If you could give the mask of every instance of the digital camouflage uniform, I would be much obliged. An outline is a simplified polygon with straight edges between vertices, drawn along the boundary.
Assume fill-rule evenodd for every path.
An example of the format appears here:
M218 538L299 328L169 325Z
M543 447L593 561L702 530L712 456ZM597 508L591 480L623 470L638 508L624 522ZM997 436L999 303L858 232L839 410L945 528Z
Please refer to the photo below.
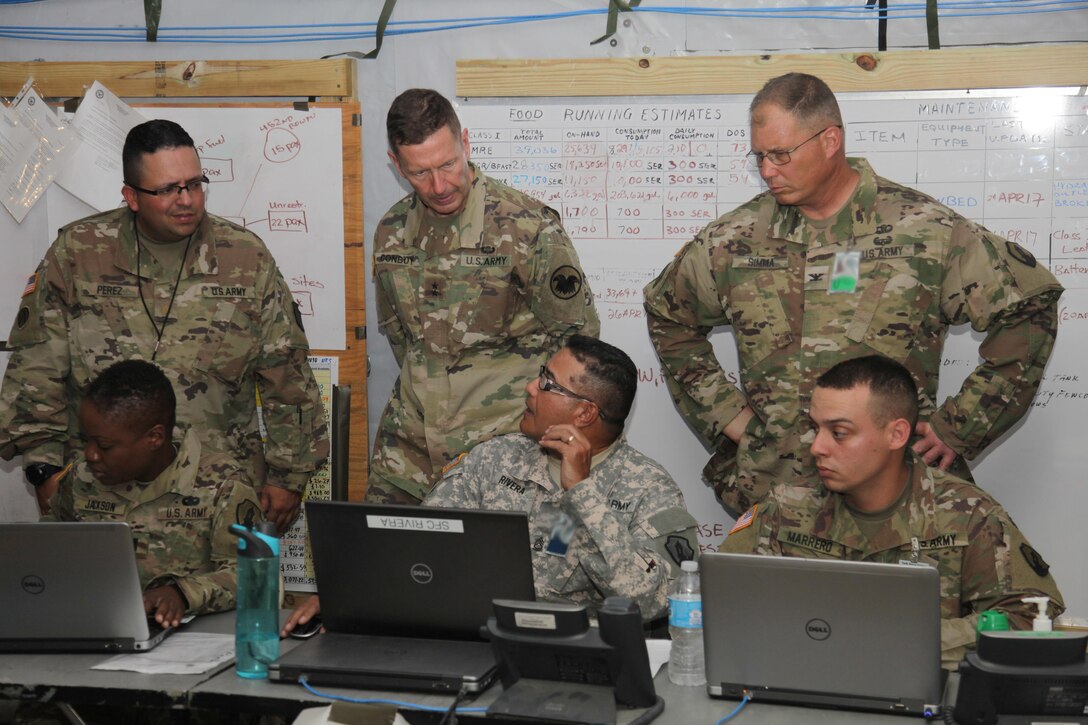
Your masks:
M631 596L639 605L644 620L651 620L665 613L669 580L679 569L679 561L696 557L696 522L685 508L682 493L669 474L657 463L632 448L622 438L596 457L589 476L566 492L549 472L548 457L536 441L519 433L490 440L471 450L460 463L452 467L425 500L423 505L460 508L526 512L529 517L536 595L539 600L582 603L596 610L608 596ZM545 550L564 511L574 521L576 528L565 556L550 554Z
M401 371L379 425L371 461L368 500L414 503L422 499L441 475L441 469L463 450L491 437L517 431L524 404L524 385L538 375L539 368L574 332L597 337L600 325L579 260L556 212L530 197L480 173L476 168L464 211L452 218L435 217L413 193L392 207L376 229L374 263L378 320L392 347Z
M141 584L145 590L174 581L188 602L187 614L199 614L229 610L235 607L237 538L227 533L231 524L261 521L260 506L245 469L230 457L203 446L193 430L182 440L176 458L153 482L108 486L97 482L81 452L70 474L65 476L51 501L52 511L42 520L123 522L131 526Z
M756 506L752 522L746 526L743 516L720 548L728 552L891 563L913 560L912 539L918 540L918 561L933 566L940 572L943 666L954 669L968 646L975 644L978 613L991 608L1006 612L1014 629L1030 629L1035 607L1020 601L1025 596L1050 596L1052 617L1064 611L1061 596L1045 562L1030 546L1002 506L978 487L950 474L919 464L912 465L909 493L894 506L884 521L881 515L863 514L848 508L844 497L822 487L778 485ZM858 525L871 529L868 537Z
M767 192L704 228L644 291L649 331L680 413L716 449L703 474L733 513L746 510L774 484L817 480L809 449L811 434L806 415L816 378L839 361L876 353L907 366L918 385L922 420L927 420L942 441L969 461L1021 418L1036 392L1057 330L1056 304L1063 288L1024 248L1006 241L916 191L876 176L865 160L849 160L861 177L856 191L838 215L824 222L809 222L795 207L779 206ZM949 326L966 323L988 335L978 351L983 363L967 377L960 392L938 407L936 399L944 336ZM706 338L712 327L732 324L740 364L741 390L727 379ZM828 294L828 279L836 252L860 251L860 277L854 294ZM755 413L737 447L721 432L747 403ZM957 472L970 476L964 465Z
M308 344L290 293L268 249L255 235L225 220L208 214L193 236L156 359L177 392L177 420L182 427L193 426L206 443L243 463L258 487L266 481L299 493L328 451L328 436L317 385L307 362ZM152 359L157 337L137 288L134 216L126 207L86 218L64 227L29 282L7 344L13 351L0 393L0 455L8 459L21 452L24 464L42 462L60 466L79 448L76 413L82 389L111 363L126 359ZM166 274L154 255L145 249L139 257L144 298L161 326L174 289L177 269ZM259 386L268 441L262 448L255 397Z

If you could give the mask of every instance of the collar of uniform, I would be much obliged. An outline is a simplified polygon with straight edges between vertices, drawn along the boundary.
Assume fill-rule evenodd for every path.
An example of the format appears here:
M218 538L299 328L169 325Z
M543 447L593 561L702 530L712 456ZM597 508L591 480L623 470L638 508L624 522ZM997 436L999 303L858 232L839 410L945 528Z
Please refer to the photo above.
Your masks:
M848 163L861 177L851 197L835 217L821 222L820 226L830 233L838 233L843 239L850 240L874 234L876 227L874 211L877 195L877 182L875 174L866 160L859 158L848 158ZM804 233L807 223L804 217L796 207L778 205L773 196L768 192L760 209L757 223L759 229L766 229L767 238L779 239L798 244L805 244Z
M907 462L909 468L907 488L911 491L894 512L888 518L880 541L870 541L866 550L867 554L910 547L912 537L926 540L934 535L932 516L927 516L931 507L924 504L926 499L932 504L933 497L924 495L926 465L916 465L908 453ZM861 537L855 540L868 541L859 528L842 495L830 494L832 523L828 537L839 542ZM930 477L928 487L932 493L933 483Z
M595 469L606 460L611 457L613 453L621 444L623 440L622 435L610 445L593 456L590 463L590 476L592 476ZM550 482L557 486L561 485L561 469L562 461L556 457L545 455L547 461L549 478Z
M460 213L457 220L460 224L459 239L461 248L475 249L481 247L484 222L484 214L487 189L487 177L479 171L475 165L469 162L473 177L464 209ZM415 247L423 215L427 209L416 194L412 194L404 225L404 244Z
M150 501L172 493L187 495L193 491L198 464L201 452L201 443L193 431L189 429L183 437L174 460L153 481L146 483L136 483L127 492L124 487L115 487L115 492L123 498L133 501Z
M207 213L194 233L188 254L183 263L185 269L182 279L197 274L214 274L218 272L211 215ZM121 248L114 264L121 270L132 275L137 275L135 223L135 214L126 208L120 226L120 237ZM150 265L157 263L151 253L141 254L140 267L146 277Z

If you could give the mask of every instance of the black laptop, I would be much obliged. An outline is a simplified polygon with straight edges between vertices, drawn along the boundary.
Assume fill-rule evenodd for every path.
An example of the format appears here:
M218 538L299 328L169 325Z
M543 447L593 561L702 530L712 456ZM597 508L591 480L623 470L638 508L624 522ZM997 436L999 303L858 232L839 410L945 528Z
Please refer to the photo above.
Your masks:
M521 513L355 503L311 501L306 506L315 573L326 631L289 651L270 666L270 680L295 682L304 677L309 684L387 690L458 691L478 692L489 686L497 674L492 647L481 639L480 630L492 612L492 599L535 599L527 514Z
M0 523L0 652L122 652L145 651L157 645L170 632L146 617L131 531L127 524L115 522Z

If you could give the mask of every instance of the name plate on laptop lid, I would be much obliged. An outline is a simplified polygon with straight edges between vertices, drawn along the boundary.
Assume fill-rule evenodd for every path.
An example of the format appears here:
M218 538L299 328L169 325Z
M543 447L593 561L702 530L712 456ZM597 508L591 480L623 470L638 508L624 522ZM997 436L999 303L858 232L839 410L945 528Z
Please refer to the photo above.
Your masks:
M459 519L413 516L379 515L367 515L366 519L368 528L375 529L421 531L443 533L464 533L464 523Z

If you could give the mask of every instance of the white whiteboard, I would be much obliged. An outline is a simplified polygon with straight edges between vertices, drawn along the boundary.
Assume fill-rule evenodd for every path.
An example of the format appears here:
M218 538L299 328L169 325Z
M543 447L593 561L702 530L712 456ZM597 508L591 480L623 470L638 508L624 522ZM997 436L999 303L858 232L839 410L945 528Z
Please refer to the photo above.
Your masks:
M978 482L999 499L1050 564L1072 614L1088 617L1088 577L1081 556L1088 548L1088 529L1079 518L1088 507L1088 489L1079 470L1080 423L1088 409L1088 368L1084 365L1088 316L1088 99L1070 94L1031 92L1019 96L967 93L841 95L848 155L868 157L877 174L919 189L1032 251L1065 284L1058 341L1034 407L1021 423L972 465ZM470 134L472 159L483 171L547 202L561 213L593 287L602 324L602 338L624 348L640 368L640 389L627 435L634 445L662 463L681 484L689 508L700 522L700 545L716 549L731 522L700 477L709 455L673 407L646 331L641 289L701 227L763 190L759 176L748 168L748 96L627 102L583 100L465 101L458 111ZM958 328L947 337L940 389L941 398L955 392L976 363L980 336ZM711 340L728 375L738 380L735 346L728 327L714 333Z
M336 108L311 108L302 112L284 108L185 108L157 106L137 109L146 118L168 118L181 124L193 138L206 175L211 181L206 204L209 211L246 227L261 237L271 251L299 305L311 347L335 350L345 349L345 312L343 190L341 111ZM61 226L96 211L54 184L20 226L5 212L0 210L0 245L7 261L0 269L0 337L8 334L23 286ZM122 179L116 179L117 201L120 206Z

